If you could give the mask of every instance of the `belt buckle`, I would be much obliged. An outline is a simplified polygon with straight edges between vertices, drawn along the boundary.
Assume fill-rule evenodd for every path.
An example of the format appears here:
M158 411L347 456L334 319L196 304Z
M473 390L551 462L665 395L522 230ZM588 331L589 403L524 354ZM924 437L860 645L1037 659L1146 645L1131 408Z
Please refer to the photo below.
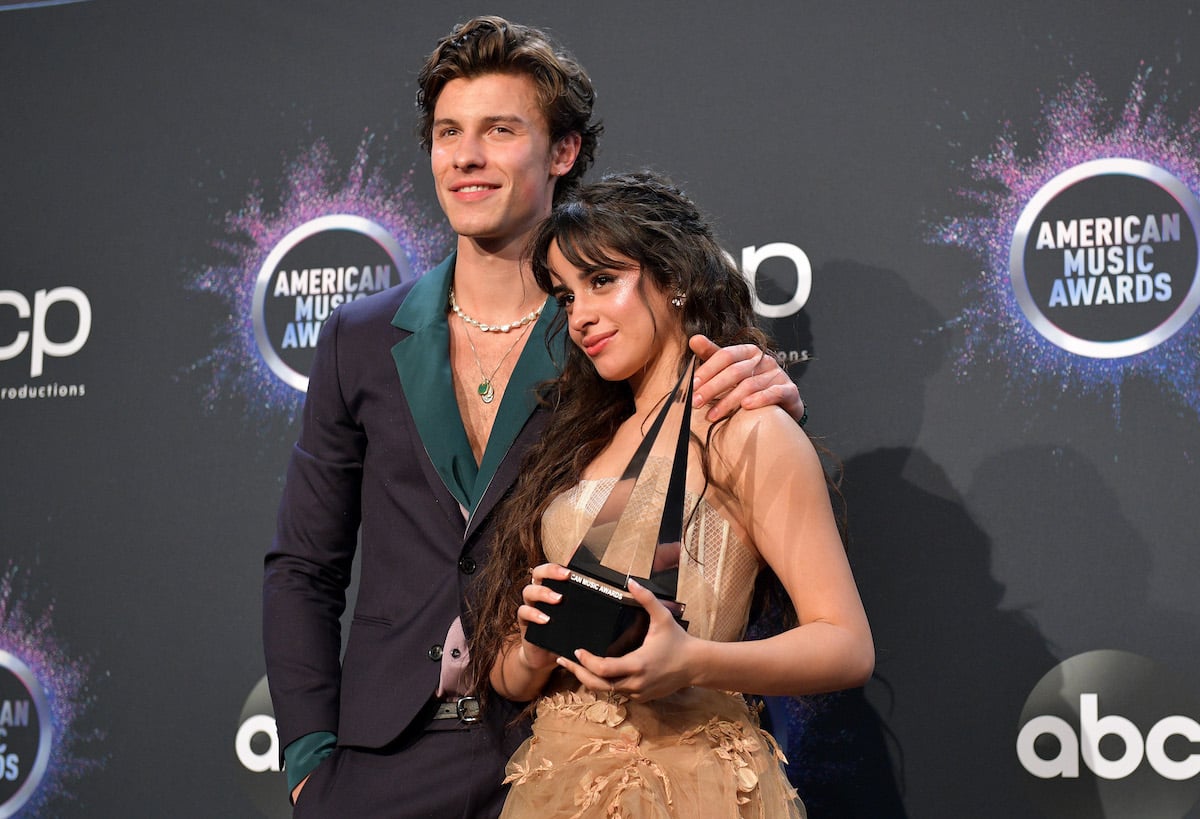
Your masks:
M471 724L478 723L481 718L480 711L481 711L479 699L474 696L462 696L457 699L456 704L456 709L459 720L465 724Z

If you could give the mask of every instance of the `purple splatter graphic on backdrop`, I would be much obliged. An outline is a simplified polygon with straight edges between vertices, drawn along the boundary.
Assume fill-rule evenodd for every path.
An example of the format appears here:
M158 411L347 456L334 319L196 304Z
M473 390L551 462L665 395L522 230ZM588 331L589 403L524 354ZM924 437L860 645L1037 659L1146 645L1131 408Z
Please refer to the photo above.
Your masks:
M219 399L237 395L245 401L250 413L262 421L280 416L293 421L303 403L303 393L281 381L262 358L255 339L252 306L258 272L273 248L293 229L317 218L337 214L359 216L383 227L407 253L410 270L419 273L432 267L449 248L451 234L440 217L431 217L412 197L411 170L395 185L385 178L381 162L372 162L368 153L374 139L369 135L362 140L344 181L337 182L338 166L324 140L317 140L309 150L286 166L279 207L274 213L264 209L264 199L257 182L240 210L225 215L226 238L214 243L231 261L208 267L193 276L192 287L219 296L228 306L227 338L203 361L192 367L211 366L213 374L205 395L205 409L213 410Z
M86 774L103 767L105 758L82 756L84 747L104 740L103 732L97 729L85 730L80 725L83 716L90 710L95 698L89 687L90 667L85 661L71 656L55 636L52 622L53 603L43 606L38 615L30 593L22 584L19 569L10 564L0 576L0 649L16 657L28 667L43 689L50 713L39 717L50 719L53 727L52 747L47 769L42 780L22 809L23 815L36 816L54 800L75 798L70 786Z
M1120 419L1121 386L1131 378L1147 378L1200 415L1200 323L1192 320L1168 340L1147 352L1123 358L1101 359L1074 355L1052 344L1030 325L1015 298L1008 271L1010 247L1017 221L1029 200L1055 176L1081 163L1104 158L1139 159L1168 171L1195 193L1200 190L1200 111L1193 112L1184 126L1176 125L1166 110L1170 101L1165 91L1154 101L1147 100L1147 81L1152 71L1146 67L1135 80L1119 118L1114 118L1092 79L1085 75L1044 105L1039 144L1031 156L1020 155L1016 138L1009 132L1002 134L990 154L973 159L968 170L976 185L958 191L972 214L951 218L933 231L932 242L970 250L983 264L978 276L967 285L969 304L949 325L961 328L964 334L955 363L957 376L962 379L981 364L1003 366L1013 387L1026 402L1036 401L1042 391L1075 392L1111 400L1115 418Z

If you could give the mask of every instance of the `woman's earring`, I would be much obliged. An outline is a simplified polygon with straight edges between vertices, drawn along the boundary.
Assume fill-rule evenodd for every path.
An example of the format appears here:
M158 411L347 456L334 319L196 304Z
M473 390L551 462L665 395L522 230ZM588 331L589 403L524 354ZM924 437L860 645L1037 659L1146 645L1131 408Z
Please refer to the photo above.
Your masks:
M678 309L682 309L686 300L686 295L682 293L677 293L671 298L670 302L672 306Z

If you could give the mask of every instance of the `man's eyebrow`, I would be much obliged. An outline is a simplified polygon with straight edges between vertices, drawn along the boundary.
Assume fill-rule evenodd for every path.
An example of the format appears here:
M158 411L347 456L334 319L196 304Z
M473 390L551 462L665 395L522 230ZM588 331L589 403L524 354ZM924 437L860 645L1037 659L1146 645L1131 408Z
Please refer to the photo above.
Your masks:
M494 114L482 118L482 122L487 125L504 124L517 124L526 125L531 121L526 117L516 114ZM443 117L434 120L433 127L441 127L450 126L461 127L459 120L451 117Z

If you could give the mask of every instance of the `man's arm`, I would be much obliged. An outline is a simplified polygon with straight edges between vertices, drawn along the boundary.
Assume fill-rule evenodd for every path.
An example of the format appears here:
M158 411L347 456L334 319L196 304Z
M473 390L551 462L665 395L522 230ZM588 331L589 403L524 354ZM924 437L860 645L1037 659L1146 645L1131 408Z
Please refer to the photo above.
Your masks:
M365 437L347 411L338 380L338 314L336 310L322 330L311 372L300 437L293 450L277 520L276 536L265 560L263 591L263 637L269 684L279 732L280 747L284 749L290 780L301 779L329 753L336 738L340 692L341 617L356 547Z
M695 335L689 341L690 349L704 362L696 371L693 406L697 408L713 403L705 417L711 421L727 416L740 407L750 409L777 404L803 426L807 419L805 406L794 383L774 358L755 345L747 344L719 347L703 335Z
M292 804L295 804L312 771L325 759L333 753L337 739L335 734L328 732L315 732L301 737L284 748L285 768Z

